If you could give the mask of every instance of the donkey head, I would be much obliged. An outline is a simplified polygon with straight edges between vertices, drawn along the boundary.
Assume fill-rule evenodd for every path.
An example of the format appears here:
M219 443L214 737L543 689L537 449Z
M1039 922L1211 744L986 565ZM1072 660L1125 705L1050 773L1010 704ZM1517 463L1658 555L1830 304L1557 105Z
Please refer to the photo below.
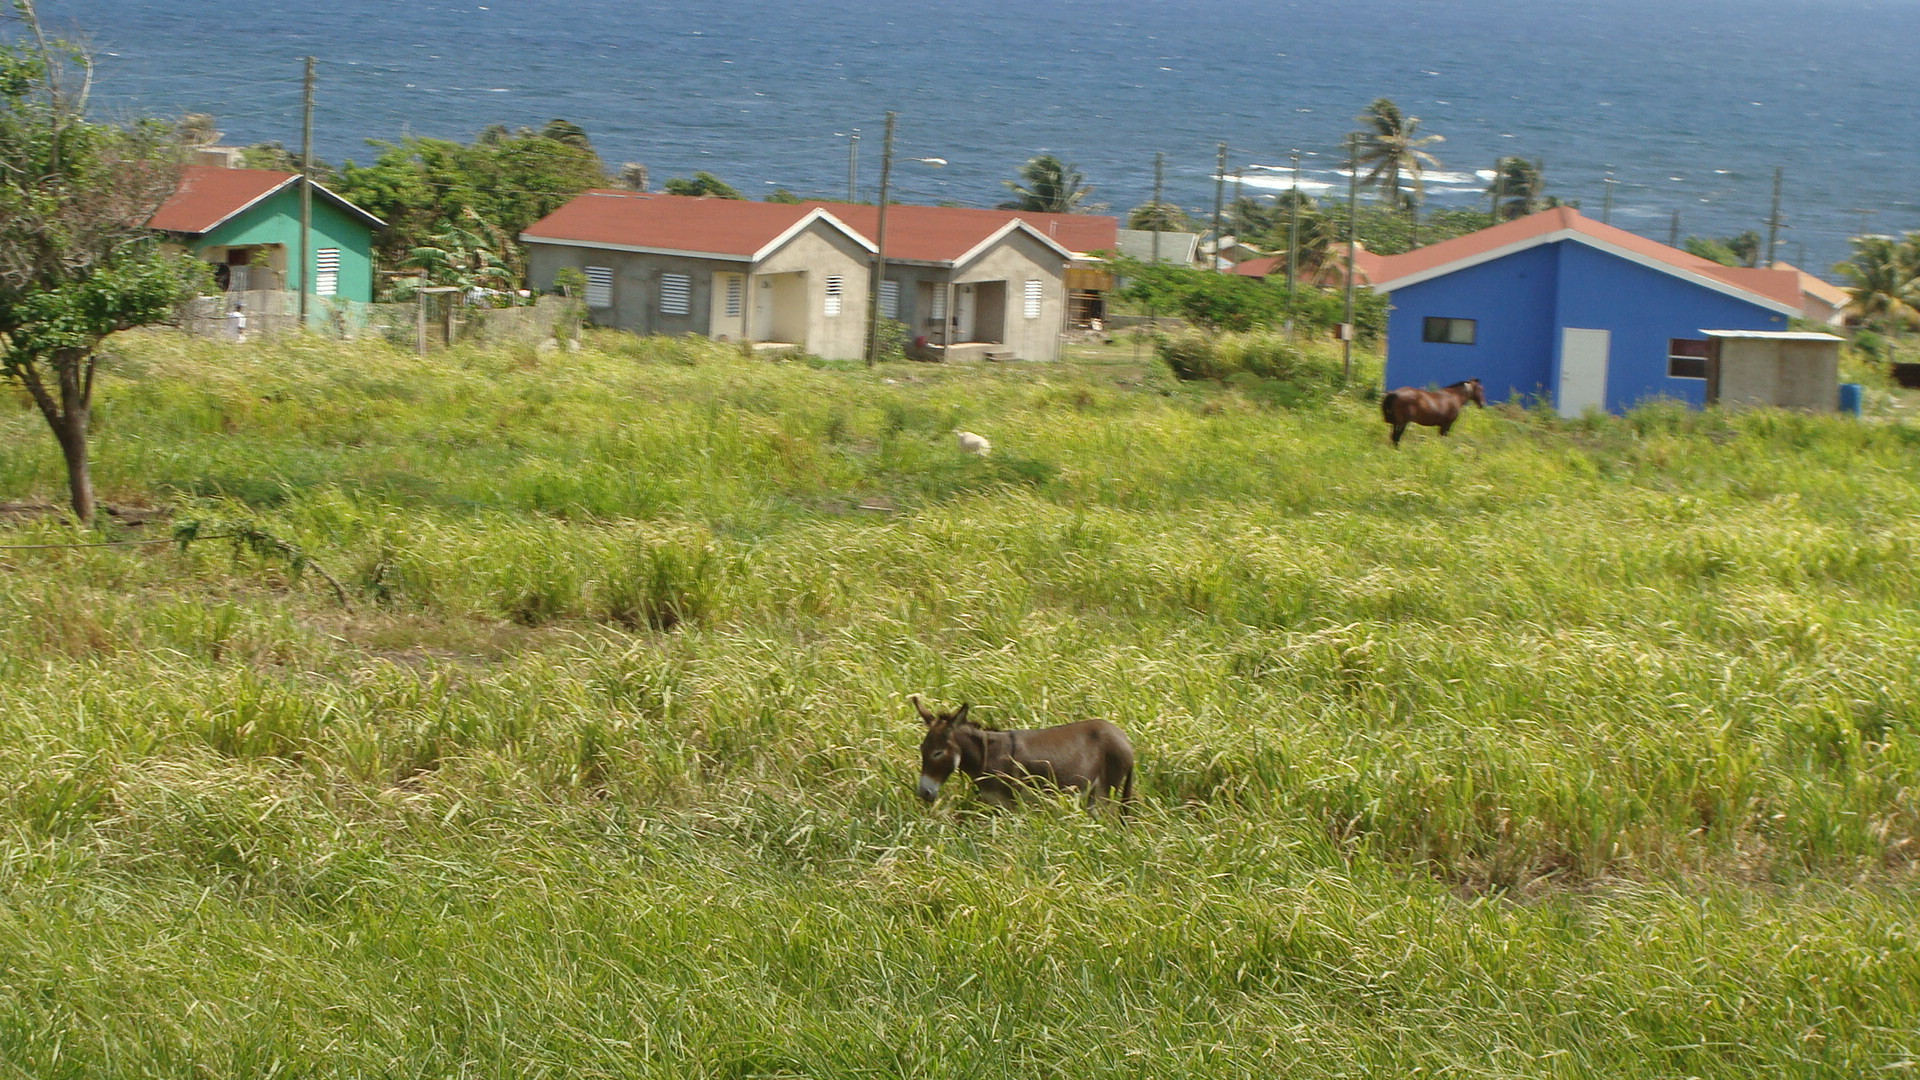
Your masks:
M966 725L970 704L963 704L953 711L937 713L929 709L918 694L909 697L928 730L921 746L922 769L917 789L923 801L933 802L941 786L960 763L962 753L954 738L957 729Z

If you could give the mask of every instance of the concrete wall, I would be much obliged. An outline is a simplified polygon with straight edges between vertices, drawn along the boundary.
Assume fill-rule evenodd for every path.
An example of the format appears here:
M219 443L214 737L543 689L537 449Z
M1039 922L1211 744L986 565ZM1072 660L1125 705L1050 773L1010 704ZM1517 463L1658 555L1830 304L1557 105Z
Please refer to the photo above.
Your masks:
M1835 412L1838 407L1838 342L1740 338L1717 339L1712 386L1715 403L1731 407L1774 406L1813 412Z
M556 273L563 268L607 267L613 271L612 306L588 309L593 323L643 334L708 336L727 321L724 317L724 274L746 274L746 319L755 320L757 311L769 311L763 323L803 339L789 342L827 359L856 359L864 355L869 267L866 249L831 226L816 222L756 265L736 260L610 250L528 241L529 283L540 291L552 291ZM660 310L661 278L668 273L688 276L689 303L686 315L665 314ZM840 315L825 315L827 279L836 274L843 280ZM751 335L753 322L739 329Z
M1005 281L1001 342L1004 350L1023 360L1058 360L1066 307L1066 262L1058 253L1024 232L1014 232L970 263L956 268L953 280L957 283ZM1025 318L1025 283L1030 280L1041 281L1041 300L1038 318ZM976 319L986 318L986 311L976 302Z

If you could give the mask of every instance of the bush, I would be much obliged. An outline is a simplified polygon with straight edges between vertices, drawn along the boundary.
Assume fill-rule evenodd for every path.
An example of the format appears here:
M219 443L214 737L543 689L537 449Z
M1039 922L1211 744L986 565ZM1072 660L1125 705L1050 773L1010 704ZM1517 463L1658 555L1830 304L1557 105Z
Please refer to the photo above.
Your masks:
M1157 353L1179 379L1190 381L1210 380L1228 383L1265 403L1286 407L1314 404L1327 400L1344 384L1342 361L1338 353L1322 345L1288 340L1280 335L1263 333L1214 335L1187 333L1160 338L1156 345Z

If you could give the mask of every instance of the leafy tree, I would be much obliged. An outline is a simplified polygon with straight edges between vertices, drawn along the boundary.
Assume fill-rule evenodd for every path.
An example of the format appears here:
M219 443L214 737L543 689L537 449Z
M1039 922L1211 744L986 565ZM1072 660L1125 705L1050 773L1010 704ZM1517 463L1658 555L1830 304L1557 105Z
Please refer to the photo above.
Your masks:
M1441 163L1424 148L1445 140L1439 135L1418 135L1420 118L1405 116L1394 102L1385 97L1376 100L1356 119L1363 125L1358 134L1358 165L1370 169L1360 182L1375 189L1388 206L1414 212L1424 190L1423 173L1428 166L1438 167Z
M59 443L67 469L71 507L80 521L91 522L95 510L88 441L99 344L114 332L167 320L207 277L207 267L190 256L164 253L144 224L177 186L182 149L175 126L152 122L123 126L84 119L92 65L84 52L68 43L45 38L31 2L16 0L14 8L28 30L18 42L0 45L0 373L24 387Z
M786 204L800 204L803 200L797 195L784 187L776 189L767 195L764 201L769 203Z
M1757 265L1761 254L1761 238L1757 232L1750 230L1737 235L1721 239L1690 236L1683 242L1683 248L1690 253L1727 266L1742 267L1753 267Z
M541 137L584 151L592 152L593 148L586 132L580 125L561 118L555 118L547 123L540 132Z
M418 270L423 280L435 285L458 287L465 293L475 289L501 289L510 285L512 278L503 256L506 238L470 209L440 233L427 238L427 242L412 249L403 266Z
M513 237L584 190L605 183L605 168L593 150L523 128L513 133L496 124L469 145L443 139L409 138L397 143L373 142L380 154L366 167L348 160L332 183L342 196L387 221L390 227L378 239L380 262L393 267L409 261L415 249L439 246L433 241L455 227L472 228L477 217L483 234L504 238L493 243L502 264L516 277L525 271L525 257Z
M692 179L674 178L667 180L663 188L667 194L740 200L745 198L739 191L709 171L697 171Z
M1206 328L1239 332L1282 325L1291 310L1297 327L1330 331L1343 320L1343 298L1338 290L1328 291L1304 285L1297 286L1290 301L1284 281L1218 273L1166 263L1150 264L1122 257L1114 261L1116 272L1125 283L1118 295L1122 299L1162 313L1175 313ZM1372 338L1384 333L1386 300L1364 289L1357 295L1356 321L1363 337Z
M998 205L1002 209L1057 213L1080 213L1092 208L1085 203L1092 189L1085 181L1085 175L1073 165L1065 163L1053 155L1043 154L1030 159L1019 169L1019 181L1002 181L1016 197Z
M1496 213L1500 221L1512 220L1541 211L1557 204L1558 200L1546 196L1542 164L1538 161L1516 156L1505 156L1498 159L1495 169L1496 176L1487 189L1498 201Z
M1149 201L1133 208L1128 215L1126 228L1140 230L1174 232L1197 232L1194 219L1174 203Z
M1894 330L1920 327L1920 232L1909 232L1902 241L1883 236L1861 236L1852 239L1854 253L1851 259L1836 265L1834 269L1848 280L1849 313L1865 322Z

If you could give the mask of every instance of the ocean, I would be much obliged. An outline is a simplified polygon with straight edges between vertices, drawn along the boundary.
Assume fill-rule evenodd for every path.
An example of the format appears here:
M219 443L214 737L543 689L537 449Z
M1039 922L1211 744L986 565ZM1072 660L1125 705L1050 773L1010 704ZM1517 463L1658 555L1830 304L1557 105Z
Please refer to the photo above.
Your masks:
M1025 159L1044 151L1076 164L1115 213L1151 197L1156 152L1165 154L1168 197L1195 210L1212 208L1217 143L1228 143L1227 171L1250 194L1290 187L1289 153L1302 152L1301 187L1320 197L1345 197L1341 142L1371 99L1389 96L1442 142L1428 184L1429 206L1484 205L1486 173L1500 154L1541 159L1550 192L1600 217L1611 189L1611 222L1665 242L1679 214L1679 236L1767 232L1776 167L1783 171L1779 256L1822 273L1848 254L1848 236L1920 229L1920 143L1911 132L1912 55L1920 40L1920 0L1194 0L1128 4L1091 0L712 4L709 0L344 0L216 5L180 0L41 0L49 23L82 30L100 58L96 109L122 115L212 112L230 142L299 141L302 56L319 58L315 148L330 161L372 158L367 141L416 134L468 140L489 123L536 126L559 116L583 125L608 163L643 162L655 183L707 169L754 197L783 187L806 197L846 198L854 133L858 196L874 198L884 113L898 111L897 157L941 159L946 166L903 160L893 174L900 200L992 205Z

